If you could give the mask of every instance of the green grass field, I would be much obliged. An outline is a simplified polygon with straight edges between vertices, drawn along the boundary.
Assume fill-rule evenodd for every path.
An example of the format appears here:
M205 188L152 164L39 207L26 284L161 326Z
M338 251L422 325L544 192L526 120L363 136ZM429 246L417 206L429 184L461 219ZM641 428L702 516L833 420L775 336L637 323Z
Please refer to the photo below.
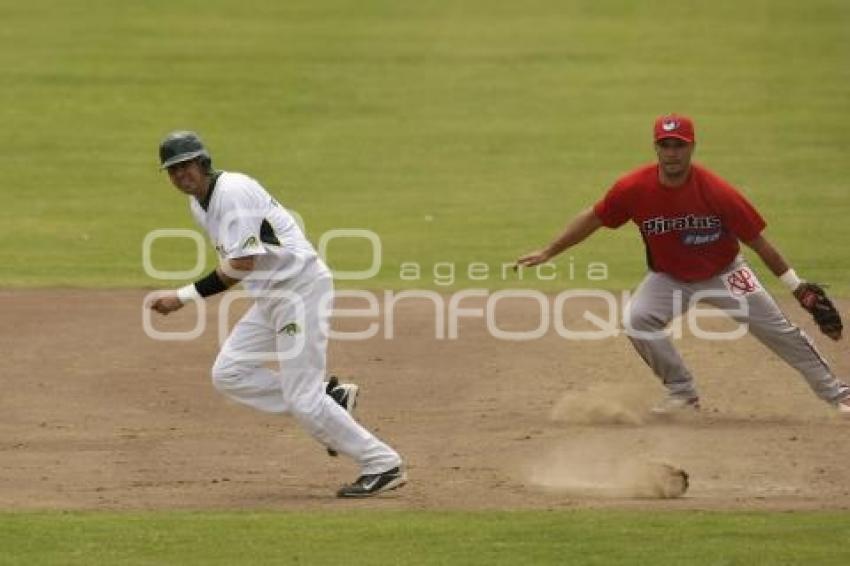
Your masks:
M549 291L589 285L584 273L590 261L609 265L608 288L632 288L644 271L642 242L633 227L604 233L562 258L557 281L503 279L499 265L546 243L573 213L595 201L622 172L652 159L650 128L655 115L671 111L689 113L698 121L698 159L743 189L769 219L769 234L804 277L830 283L835 293L848 295L850 108L850 4L842 0L732 0L663 2L659 0L395 1L150 0L144 2L34 0L1 6L0 54L4 85L0 91L0 169L4 178L0 216L0 287L153 287L177 285L149 278L142 268L142 238L156 228L193 228L185 202L157 169L156 144L172 128L194 128L203 134L219 167L251 173L304 219L313 240L333 228L366 228L381 236L382 270L370 281L338 285L382 288L533 287ZM295 513L0 514L0 564L421 564L848 564L848 514L565 512L470 513L365 512ZM171 241L154 248L157 268L182 269L194 263L189 241ZM365 242L350 240L331 247L329 262L342 270L369 264ZM435 282L434 265L454 264L454 284L442 287ZM470 263L487 263L492 275L482 283L465 277ZM423 269L419 280L400 280L403 263L415 263Z
M677 565L786 565L795 564L842 565L850 561L850 551L844 541L850 533L850 517L846 514L789 513L778 515L750 513L737 514L668 512L543 511L474 513L344 512L334 514L286 513L62 514L0 515L0 563L36 566L43 564L85 565L94 564L192 564L215 565L246 564L344 564L348 565L491 564L520 565L557 564L614 566L622 564Z
M850 238L847 161L850 124L850 6L842 0L736 0L665 2L531 0L527 2L288 1L162 0L141 2L35 0L4 5L0 47L5 86L0 91L0 167L4 175L0 252L2 286L162 286L142 270L141 241L154 228L193 227L183 200L157 170L156 145L168 130L188 127L201 131L220 167L249 172L303 216L314 241L331 228L364 228L378 233L384 248L379 276L356 286L435 288L434 264L455 264L455 287L468 287L467 265L478 262L492 266L484 287L533 286L548 290L587 285L586 263L601 260L609 265L608 288L632 288L644 270L642 244L633 227L601 235L562 258L558 280L546 283L504 280L497 266L547 242L578 209L593 202L622 172L653 158L649 136L652 118L668 110L689 113L698 121L699 159L745 190L769 219L769 233L804 276L829 283L841 294L850 290L844 245ZM370 248L362 241L350 240L332 245L328 260L339 269L367 267ZM175 270L192 262L188 242L175 241L156 247L156 266ZM400 264L407 262L423 268L419 280L399 280ZM570 256L577 270L569 277Z

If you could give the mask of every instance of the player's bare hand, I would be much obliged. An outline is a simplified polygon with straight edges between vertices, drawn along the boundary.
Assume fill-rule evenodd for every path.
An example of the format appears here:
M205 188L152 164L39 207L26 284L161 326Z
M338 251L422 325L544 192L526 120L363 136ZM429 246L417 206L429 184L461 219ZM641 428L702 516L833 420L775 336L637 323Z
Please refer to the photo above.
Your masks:
M523 256L517 259L514 268L515 271L520 267L532 267L547 262L552 256L545 250L539 250Z
M156 295L149 303L149 308L161 314L165 315L178 310L183 307L183 304L178 297L176 291L164 291L161 293Z

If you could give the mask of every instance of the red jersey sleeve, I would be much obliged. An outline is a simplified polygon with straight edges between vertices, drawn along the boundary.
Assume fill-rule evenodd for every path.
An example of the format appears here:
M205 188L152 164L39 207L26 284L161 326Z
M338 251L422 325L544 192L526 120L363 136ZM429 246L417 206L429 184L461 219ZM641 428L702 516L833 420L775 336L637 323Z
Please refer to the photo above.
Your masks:
M593 209L595 214L601 221L603 225L609 228L617 228L633 218L632 195L632 188L633 184L629 175L620 179L611 187L603 198L594 205Z
M752 204L736 189L726 181L717 176L705 171L713 204L720 213L722 218L723 224L729 228L740 241L747 242L759 236L766 226L766 222Z

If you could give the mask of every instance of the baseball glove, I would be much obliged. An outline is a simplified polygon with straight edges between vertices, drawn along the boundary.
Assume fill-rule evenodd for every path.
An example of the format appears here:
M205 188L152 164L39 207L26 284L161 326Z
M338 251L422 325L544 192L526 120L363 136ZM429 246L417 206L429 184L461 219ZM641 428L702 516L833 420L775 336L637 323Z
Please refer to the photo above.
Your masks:
M802 282L793 293L801 306L813 316L815 322L823 333L834 340L839 340L842 334L843 324L839 313L820 285L814 283Z

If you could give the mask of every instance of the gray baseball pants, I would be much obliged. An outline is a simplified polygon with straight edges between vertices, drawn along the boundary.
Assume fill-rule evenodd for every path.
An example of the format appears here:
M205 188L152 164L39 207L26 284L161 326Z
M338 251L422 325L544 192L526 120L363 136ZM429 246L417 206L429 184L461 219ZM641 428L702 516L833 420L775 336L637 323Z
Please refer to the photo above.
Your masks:
M629 338L640 355L662 382L672 396L687 398L698 397L693 377L672 342L667 327L676 316L685 315L691 306L703 302L723 310L737 322L747 324L750 333L801 374L818 397L832 404L850 395L850 388L835 377L826 361L818 351L808 335L789 321L768 292L763 288L752 270L740 256L719 275L710 279L696 282L683 282L662 273L650 272L641 283L625 309L623 322Z

